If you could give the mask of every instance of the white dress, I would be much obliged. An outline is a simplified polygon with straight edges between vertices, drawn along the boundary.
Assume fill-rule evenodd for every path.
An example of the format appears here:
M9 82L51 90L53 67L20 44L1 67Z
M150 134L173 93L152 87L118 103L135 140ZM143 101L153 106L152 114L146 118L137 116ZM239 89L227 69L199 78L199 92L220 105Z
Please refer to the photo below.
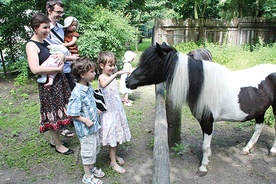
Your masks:
M103 112L100 116L100 122L102 127L100 130L100 136L101 142L103 146L109 145L109 146L113 147L117 146L117 143L121 144L127 141L130 141L131 137L130 129L129 128L127 118L121 100L116 79L114 79L108 86L102 89L103 94L107 109L107 111Z

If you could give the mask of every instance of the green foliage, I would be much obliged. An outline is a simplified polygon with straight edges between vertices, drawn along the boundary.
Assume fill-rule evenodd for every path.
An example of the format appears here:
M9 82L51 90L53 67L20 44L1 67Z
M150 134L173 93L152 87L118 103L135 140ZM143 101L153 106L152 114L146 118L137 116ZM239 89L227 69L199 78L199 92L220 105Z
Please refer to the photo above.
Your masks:
M179 144L175 143L175 146L171 148L174 153L176 156L180 156L184 154L185 148L185 147L183 144Z
M82 56L86 56L92 58L97 58L98 53L101 51L112 51L118 58L122 58L121 57L126 49L126 43L131 42L129 43L134 43L136 39L136 32L134 28L129 25L129 17L124 15L121 11L115 11L111 12L111 11L102 7L98 6L93 11L93 16L91 16L91 22L84 25L82 30L85 30L81 35L78 41L79 51Z
M234 17L240 17L238 18L251 16L252 17L266 17L264 18L275 20L276 10L276 2L273 0L257 0L259 1L245 0L242 1L238 0L232 0L228 1L220 1L218 5L219 11L219 15L223 18L231 20Z
M25 52L24 47L21 46L25 44L23 44L29 36L27 32L26 31L24 26L28 25L29 24L25 21L30 19L30 14L27 13L27 10L34 8L32 7L33 1L31 0L22 1L18 0L13 0L5 4L1 4L0 9L0 18L1 22L0 31L1 40L0 45L0 49L5 51L9 61L15 62L18 57L19 57Z
M154 137L152 137L147 144L148 149L153 150L154 148Z
M18 85L26 84L26 83L28 80L29 72L29 68L28 63L26 59L27 58L23 58L21 59L17 62L15 63L18 65L14 67L17 68L19 72L19 74L15 79L15 84Z
M272 108L271 106L266 112L264 122L268 125L272 127L273 127L275 122L275 119Z

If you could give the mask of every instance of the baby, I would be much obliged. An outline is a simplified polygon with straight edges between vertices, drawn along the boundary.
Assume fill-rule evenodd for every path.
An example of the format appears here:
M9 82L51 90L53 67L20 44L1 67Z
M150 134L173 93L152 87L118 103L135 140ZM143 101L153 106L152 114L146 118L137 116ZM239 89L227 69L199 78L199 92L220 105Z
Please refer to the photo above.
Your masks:
M70 54L69 50L64 46L62 45L57 45L53 44L48 46L49 49L51 54L48 59L43 62L41 66L53 67L57 67L59 63L58 64L58 59L55 54L57 54L61 53L65 55L65 56L69 56ZM40 83L47 83L43 85L45 86L45 87L53 85L54 77L55 79L56 74L50 74L46 75L41 75L41 77L37 79L37 82ZM48 78L48 83L47 80L47 76Z

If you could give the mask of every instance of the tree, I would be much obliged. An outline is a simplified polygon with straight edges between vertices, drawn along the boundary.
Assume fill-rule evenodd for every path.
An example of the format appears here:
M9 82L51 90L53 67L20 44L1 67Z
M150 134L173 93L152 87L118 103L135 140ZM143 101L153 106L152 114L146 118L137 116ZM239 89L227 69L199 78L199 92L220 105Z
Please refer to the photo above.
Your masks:
M276 2L273 0L254 0L256 1L248 0L242 0L244 1L236 0L230 0L228 1L222 1L219 3L220 15L222 17L226 19L230 19L234 17L238 17L238 18L250 16L253 17L264 17L268 19L274 19L275 21L276 13Z
M16 0L1 2L0 11L1 12L0 17L1 24L0 29L0 35L1 39L0 46L1 51L5 53L6 57L4 58L6 63L8 62L11 66L16 62L18 58L24 55L24 48L25 42L29 36L25 29L26 24L27 26L26 20L30 20L30 16L27 10L34 8L29 4L33 4L33 0L26 0L24 1Z

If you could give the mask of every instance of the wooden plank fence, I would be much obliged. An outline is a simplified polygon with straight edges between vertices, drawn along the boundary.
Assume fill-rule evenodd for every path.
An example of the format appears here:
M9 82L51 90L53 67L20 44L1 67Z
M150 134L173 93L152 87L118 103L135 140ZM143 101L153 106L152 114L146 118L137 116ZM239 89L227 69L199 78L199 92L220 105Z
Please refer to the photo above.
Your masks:
M250 17L238 19L237 18L230 21L222 20L214 20L204 19L202 24L199 22L202 20L194 20L190 19L182 20L170 19L156 20L154 28L153 43L157 42L161 43L164 41L171 45L174 45L178 43L187 42L198 41L201 37L205 41L222 44L222 43L226 43L234 45L246 44L250 44L254 43L260 39L263 43L272 42L276 42L276 21L266 21L262 19L255 19Z

